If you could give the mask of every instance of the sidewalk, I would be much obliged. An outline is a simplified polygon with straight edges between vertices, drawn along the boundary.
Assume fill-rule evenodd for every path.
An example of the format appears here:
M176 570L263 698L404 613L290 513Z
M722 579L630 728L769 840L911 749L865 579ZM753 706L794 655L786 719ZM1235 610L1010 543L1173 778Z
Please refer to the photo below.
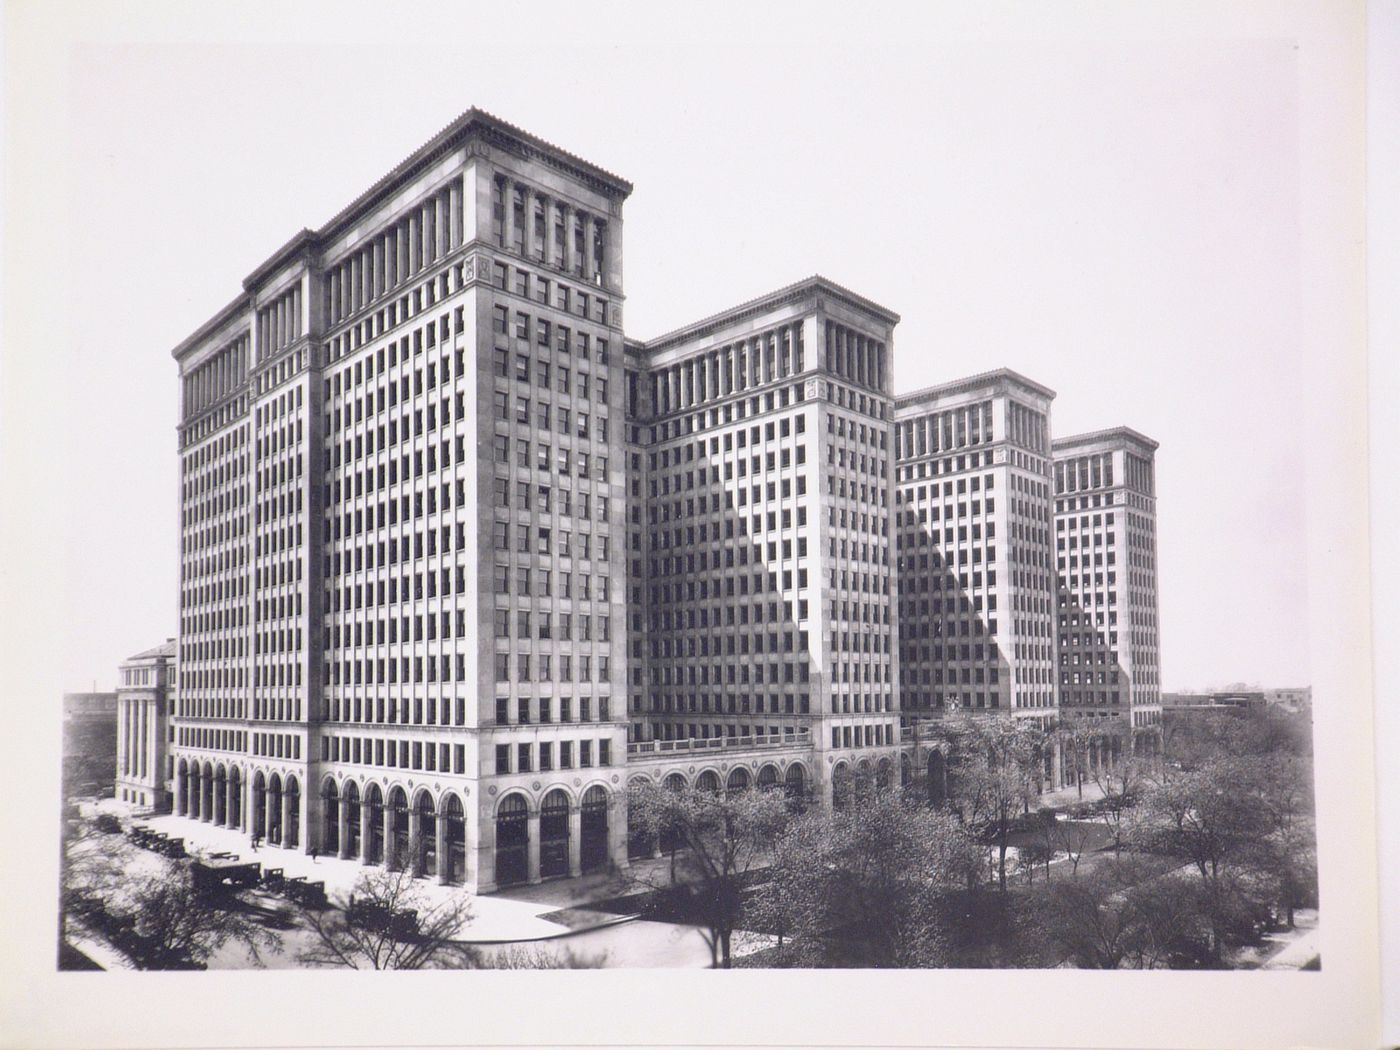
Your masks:
M1260 969L1296 971L1314 958L1321 955L1321 938L1317 912L1309 909L1295 912L1295 930L1284 934L1270 935L1269 940L1282 940L1286 942L1283 948L1263 963Z
M328 897L334 901L347 896L361 874L372 869L353 860L322 857L315 859L297 850L263 844L254 852L245 833L174 815L161 815L133 821L171 836L183 838L191 856L222 852L234 853L243 862L258 862L265 868L282 868L287 877L300 876L312 881L324 881ZM440 885L430 879L422 879L414 887L433 904L465 895L471 896L472 918L458 939L470 943L550 939L578 932L565 923L548 920L542 916L575 902L566 902L550 892L540 894L541 899L524 899L515 895L472 896L460 887ZM554 884L526 888L530 890L551 890Z

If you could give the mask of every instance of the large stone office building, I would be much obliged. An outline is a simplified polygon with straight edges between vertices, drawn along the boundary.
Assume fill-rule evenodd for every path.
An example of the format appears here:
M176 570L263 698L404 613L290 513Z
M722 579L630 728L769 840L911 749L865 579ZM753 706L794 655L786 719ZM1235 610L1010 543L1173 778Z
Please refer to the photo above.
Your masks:
M181 374L182 551L178 689L168 767L175 810L293 848L397 864L479 890L628 863L625 793L629 776L718 788L776 784L829 801L849 773L893 781L901 766L901 658L916 651L922 676L933 659L913 636L902 646L896 590L896 417L892 386L895 313L818 276L646 342L623 337L622 211L630 183L487 114L470 110L318 230L300 233L248 276L238 297L173 351ZM1030 546L1002 543L997 580L966 584L1006 613L992 633L1006 668L993 683L971 671L967 703L1049 719L1055 711L1053 608L1029 596L1049 577L1049 518L1030 508L1029 477L1048 487L1048 391L1008 373L944 394L967 400L950 433L993 457L989 468L918 463L909 478L993 485L1002 505L974 512L1012 536L1038 529ZM958 683L976 660L957 651ZM938 708L921 676L918 704ZM913 438L908 457L933 456Z

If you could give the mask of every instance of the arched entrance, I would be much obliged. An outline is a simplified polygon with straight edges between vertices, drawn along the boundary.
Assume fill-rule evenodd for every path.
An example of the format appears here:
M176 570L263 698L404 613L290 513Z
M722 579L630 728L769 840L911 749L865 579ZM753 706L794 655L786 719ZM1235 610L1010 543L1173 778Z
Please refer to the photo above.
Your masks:
M712 770L706 770L700 774L696 781L696 790L710 794L719 794L721 789L720 781L718 775Z
M388 864L393 870L398 870L410 863L409 852L409 819L406 793L401 787L394 787L390 794L390 815L391 825Z
M628 855L630 859L650 858L657 847L656 837L640 824L636 808L631 805L629 799L628 814ZM636 777L631 784L639 788L651 785L648 777Z
M191 779L192 803L190 815L192 819L202 819L203 811L203 776L200 764L196 763L191 766Z
M346 855L351 858L358 859L360 855L361 843L361 803L358 785L353 781L349 781L345 784L342 803L346 811Z
M251 834L256 840L265 837L265 811L266 787L263 773L259 770L254 776L252 783L252 793Z
M882 793L888 790L892 785L892 763L887 756L878 761L875 773L875 786L877 793Z
M300 793L299 782L295 776L288 776L286 783L286 824L283 837L284 845L290 848L299 847L300 813Z
M727 779L726 788L728 793L735 794L745 791L750 787L751 781L748 769L741 767L736 767L730 773Z
M911 784L913 779L912 772L912 766L909 757L905 754L900 754L900 769L901 787L906 788Z
M427 791L420 791L417 797L415 808L417 816L417 841L415 855L415 875L429 877L436 875L437 868L436 833L436 815L433 799Z
M609 861L608 834L608 792L600 785L593 785L584 795L581 806L581 864L584 873L606 867Z
M382 792L378 784L371 784L366 793L366 801L368 820L368 826L365 833L367 837L367 851L366 856L369 863L382 864L384 860L384 809Z
M771 764L766 764L759 771L757 781L758 787L762 790L769 790L778 786L778 771L777 767Z
M282 783L279 775L274 774L269 778L268 797L268 831L267 838L269 843L278 845L282 844L283 820L282 805L283 801L282 790Z
M807 792L805 767L798 763L794 763L788 767L784 779L784 789L788 801L795 806L800 806L804 803Z
M540 877L547 878L569 874L569 802L567 794L562 789L554 789L545 796L540 811Z
M175 770L175 816L189 816L189 766L185 763L185 759L181 759Z
M844 761L836 764L832 773L832 788L833 808L837 810L845 809L850 805L854 792L853 776L849 765Z
M328 778L323 784L321 795L322 805L322 852L331 856L340 856L339 817L339 792L333 779Z
M237 767L232 767L229 775L228 802L227 809L228 813L227 826L236 829L242 827L242 781L241 770Z
M512 793L501 800L497 810L496 823L496 847L495 870L497 886L505 886L523 882L528 879L529 828L528 805L524 796L518 793Z
M947 779L946 760L942 752L937 749L929 753L927 764L927 780L928 800L930 805L936 808L942 808L947 802Z
M443 881L450 884L460 884L465 881L466 835L464 809L460 799L455 793L449 793L445 798L442 806L444 825L444 842L446 854L443 860Z
M221 764L216 768L214 780L214 795L213 820L215 824L222 826L226 823L227 809L227 769Z
M671 854L684 846L684 839L681 829L675 825L668 823L661 831L659 838L659 848L664 852ZM664 781L667 790L676 794L682 794L686 789L686 781L684 776L679 772L669 774ZM716 780L715 791L718 786Z

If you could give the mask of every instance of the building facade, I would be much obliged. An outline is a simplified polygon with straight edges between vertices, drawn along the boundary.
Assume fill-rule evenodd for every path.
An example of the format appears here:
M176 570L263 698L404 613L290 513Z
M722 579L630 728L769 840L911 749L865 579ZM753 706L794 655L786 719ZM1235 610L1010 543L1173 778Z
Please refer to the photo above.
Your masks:
M1006 372L895 400L892 311L817 276L645 342L623 336L623 179L480 111L470 110L318 230L304 230L249 275L239 296L173 351L181 376L181 574L178 690L170 718L170 786L176 813L240 829L273 845L398 866L479 891L629 863L626 782L637 777L716 788L767 785L836 802L853 776L894 782L909 738L901 726L901 662L914 653L921 710L956 701L1052 722L1056 707L1049 493L1049 390ZM896 486L907 489L910 514L938 504L943 528L986 530L927 541L917 571L958 583L908 592L920 632L956 621L958 651L934 656L900 625ZM981 617L976 647L964 655L963 625Z
M1059 650L1061 711L1064 717L1095 722L1118 720L1131 728L1135 748L1154 750L1160 737L1161 701L1158 619L1155 463L1156 442L1126 427L1058 439L1054 443L1055 544L1059 591L1057 633Z
M175 671L176 643L173 637L160 645L133 655L119 666L116 698L117 740L115 798L138 807L168 811L171 803L168 793L167 745L171 727L169 716L176 693Z

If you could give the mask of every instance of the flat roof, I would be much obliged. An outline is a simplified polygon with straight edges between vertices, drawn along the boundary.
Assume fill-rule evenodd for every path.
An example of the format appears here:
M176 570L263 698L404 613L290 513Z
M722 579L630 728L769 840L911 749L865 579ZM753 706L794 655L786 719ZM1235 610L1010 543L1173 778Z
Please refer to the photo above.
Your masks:
M175 638L170 638L159 645L137 653L127 658L126 662L161 657L172 657L176 655L176 642Z
M367 211L391 196L398 187L474 136L527 154L532 153L617 200L625 199L634 189L630 182L547 141L478 108L472 106L365 190L318 230L302 229L251 271L243 282L244 292L174 348L171 355L177 359L248 306L250 293L261 281L303 252L316 252L351 225Z
M641 343L647 353L653 353L689 339L701 336L732 322L765 312L793 300L815 292L830 296L858 309L872 314L891 325L899 324L900 318L897 313L819 274L814 274L808 277L656 337Z
M1125 425L1053 439L1052 450L1056 451L1094 443L1109 441L1119 441L1135 443L1152 452L1159 448L1158 442Z
M1011 369L1003 367L970 376L896 395L895 402L895 412L920 400L957 393L998 382L1003 382L1022 387L1052 400L1056 395L1055 391Z

